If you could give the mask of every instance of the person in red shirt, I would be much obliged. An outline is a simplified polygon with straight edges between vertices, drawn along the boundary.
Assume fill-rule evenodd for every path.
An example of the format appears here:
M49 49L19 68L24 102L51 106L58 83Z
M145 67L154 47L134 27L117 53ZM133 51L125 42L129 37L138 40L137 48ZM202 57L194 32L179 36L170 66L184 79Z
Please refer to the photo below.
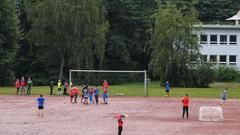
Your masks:
M18 95L19 92L20 82L18 78L15 83L16 89L16 94Z
M70 98L70 104L73 103L73 99L75 92L74 94L74 89L72 85L69 92Z
M103 85L102 86L104 90L104 88L108 89L109 84L108 83L105 79Z
M187 93L183 99L182 98L183 108L183 112L182 117L183 119L186 111L187 119L189 115L188 116L188 112L189 100L188 95Z
M123 122L121 118L119 119L118 120L118 135L121 135L123 127Z
M74 87L74 102L77 103L77 99L79 91L80 90L76 87Z

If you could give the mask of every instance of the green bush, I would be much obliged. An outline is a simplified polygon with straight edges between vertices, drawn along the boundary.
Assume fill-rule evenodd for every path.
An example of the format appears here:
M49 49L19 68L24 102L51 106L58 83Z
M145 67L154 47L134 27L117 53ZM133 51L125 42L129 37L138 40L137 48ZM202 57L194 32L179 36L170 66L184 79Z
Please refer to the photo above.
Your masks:
M223 82L227 82L238 81L240 80L240 73L239 69L238 69L234 67L219 67L217 71L217 81Z

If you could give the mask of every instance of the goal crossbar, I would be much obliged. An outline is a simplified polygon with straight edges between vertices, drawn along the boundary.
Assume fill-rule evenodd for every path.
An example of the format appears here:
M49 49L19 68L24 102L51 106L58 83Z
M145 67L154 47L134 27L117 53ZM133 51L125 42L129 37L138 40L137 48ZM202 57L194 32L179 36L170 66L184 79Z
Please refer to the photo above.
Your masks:
M134 71L124 70L126 71L122 70L79 70L71 69L69 72L69 80L71 83L71 73L74 72L91 72L106 73L144 73L144 96L148 96L147 83L147 72L146 70L142 71Z

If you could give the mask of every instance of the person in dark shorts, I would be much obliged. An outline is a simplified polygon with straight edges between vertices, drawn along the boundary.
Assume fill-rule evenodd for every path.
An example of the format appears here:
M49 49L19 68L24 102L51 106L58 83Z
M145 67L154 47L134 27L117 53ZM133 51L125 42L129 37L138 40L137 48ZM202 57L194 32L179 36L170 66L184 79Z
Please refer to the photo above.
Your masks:
M41 116L43 117L44 104L46 100L44 97L43 99L43 95L40 95L40 97L36 99L36 100L38 104L38 116L42 115Z
M98 99L99 93L99 89L96 85L96 87L94 91L94 95L96 103L97 105L98 103Z
M121 118L119 119L118 120L118 135L121 135L122 134L123 126L123 122Z
M182 117L183 119L186 111L187 119L189 115L188 116L188 112L189 100L188 95L187 93L183 99L182 98L183 108L183 112Z
M77 103L77 99L79 91L80 90L76 87L74 87L74 103Z
M166 95L164 96L169 97L170 96L169 91L170 93L170 85L169 81L166 81L165 87L166 93Z

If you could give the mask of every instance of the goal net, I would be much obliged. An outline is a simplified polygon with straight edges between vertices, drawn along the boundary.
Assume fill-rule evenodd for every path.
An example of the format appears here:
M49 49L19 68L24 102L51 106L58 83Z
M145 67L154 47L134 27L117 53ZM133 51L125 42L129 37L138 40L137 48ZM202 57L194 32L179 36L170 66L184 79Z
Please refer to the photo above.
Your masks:
M224 120L223 115L222 107L218 106L203 106L199 108L199 120L202 121L222 121Z
M125 96L148 96L147 85L147 72L145 71L129 71L109 70L70 70L69 73L69 81L75 86L82 86L83 84L87 84L91 87L99 86L100 90L105 79L108 82L109 86L109 91L110 95Z

